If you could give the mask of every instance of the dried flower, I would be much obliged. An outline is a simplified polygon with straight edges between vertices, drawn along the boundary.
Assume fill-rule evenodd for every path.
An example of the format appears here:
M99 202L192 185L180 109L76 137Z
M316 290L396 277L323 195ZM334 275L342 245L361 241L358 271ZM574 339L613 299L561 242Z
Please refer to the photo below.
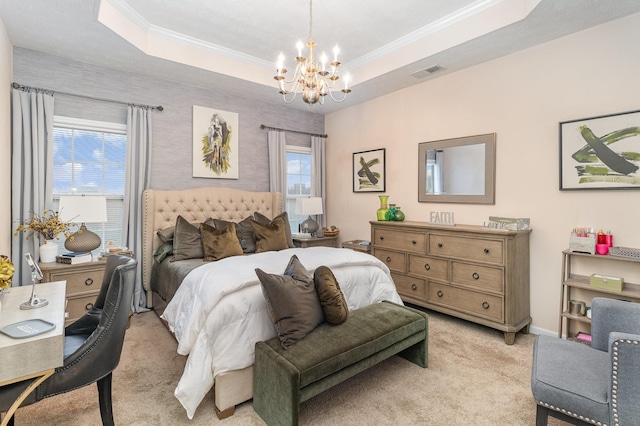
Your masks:
M14 266L8 256L4 255L0 255L0 289L8 289L11 285L11 280L14 274Z
M31 238L34 234L46 240L50 240L57 239L59 234L63 234L67 239L72 233L71 227L78 225L68 222L64 222L60 219L59 212L55 211L49 211L45 210L42 216L35 215L30 219L25 221L18 226L14 235L18 235L19 232L28 232L26 239Z

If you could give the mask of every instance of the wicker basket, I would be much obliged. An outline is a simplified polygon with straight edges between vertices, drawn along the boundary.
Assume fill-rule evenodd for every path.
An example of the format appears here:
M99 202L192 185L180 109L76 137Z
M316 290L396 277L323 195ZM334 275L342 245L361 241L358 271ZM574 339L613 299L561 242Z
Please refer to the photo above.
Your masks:
M329 237L338 235L340 231L339 229L334 229L336 230L324 230L324 236L329 236Z

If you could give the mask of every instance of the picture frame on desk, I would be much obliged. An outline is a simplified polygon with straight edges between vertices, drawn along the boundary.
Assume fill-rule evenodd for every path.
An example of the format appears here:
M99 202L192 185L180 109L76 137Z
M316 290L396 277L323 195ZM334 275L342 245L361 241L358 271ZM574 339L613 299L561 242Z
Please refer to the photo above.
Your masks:
M560 144L560 175L559 190L616 189L640 189L640 166L637 159L640 154L640 110L625 112L567 121L559 122Z

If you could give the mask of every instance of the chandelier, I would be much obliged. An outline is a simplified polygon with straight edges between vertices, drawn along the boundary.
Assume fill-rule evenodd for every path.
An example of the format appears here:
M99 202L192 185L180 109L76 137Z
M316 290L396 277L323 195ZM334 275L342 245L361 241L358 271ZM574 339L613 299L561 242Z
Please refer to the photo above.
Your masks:
M306 44L308 51L306 58L302 54L303 45L302 41L297 41L297 55L295 59L297 63L292 80L286 80L284 74L288 72L284 65L284 55L280 53L277 64L277 75L273 77L278 83L279 92L286 103L292 103L298 92L302 92L302 100L309 105L318 103L323 104L325 96L329 95L334 102L343 102L351 91L348 87L349 75L345 75L344 82L344 87L340 90L343 94L340 99L335 97L336 83L339 79L338 68L342 65L338 60L339 49L337 45L333 48L333 61L327 63L328 57L324 51L321 56L319 62L315 62L314 51L316 44L312 39L312 0L310 0L310 13L309 36Z

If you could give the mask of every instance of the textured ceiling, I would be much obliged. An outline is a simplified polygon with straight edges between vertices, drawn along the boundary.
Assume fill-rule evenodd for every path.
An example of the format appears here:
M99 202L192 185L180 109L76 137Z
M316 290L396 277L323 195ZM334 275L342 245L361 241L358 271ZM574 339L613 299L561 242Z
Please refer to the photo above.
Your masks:
M14 46L43 52L66 58L199 86L220 89L245 97L273 103L282 103L272 78L278 53L283 52L291 69L297 39L307 40L309 29L309 5L307 1L273 0L0 0L0 17ZM407 0L392 2L380 0L316 0L313 5L313 38L318 44L319 53L326 49L328 54L336 43L340 46L343 71L353 75L353 92L345 103L337 104L330 101L313 109L318 113L329 113L422 82L640 11L640 0ZM410 74L436 64L443 66L446 70L420 79ZM305 109L309 108L298 99L290 106Z

